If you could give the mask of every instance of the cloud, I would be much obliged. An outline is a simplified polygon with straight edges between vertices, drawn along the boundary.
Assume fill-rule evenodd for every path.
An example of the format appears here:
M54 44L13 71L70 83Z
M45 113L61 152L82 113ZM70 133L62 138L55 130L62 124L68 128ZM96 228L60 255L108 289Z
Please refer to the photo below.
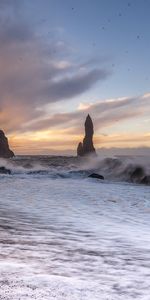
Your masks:
M21 24L15 23L7 23L9 24L4 23L5 27L0 29L0 41L3 46L10 46L13 42L13 44L16 43L27 42L31 41L34 37L34 35L32 31L26 24L20 23Z
M99 81L105 80L110 76L110 72L104 68L96 68L87 62L74 63L72 53L68 53L69 49L68 44L58 38L57 40L51 35L47 38L39 32L35 26L31 26L30 22L24 21L24 18L21 18L21 6L19 1L1 1L1 7L0 46L0 119L1 127L8 132L12 132L21 129L24 124L40 117L44 119L44 106L51 103L59 102L63 100L71 100L89 90ZM80 66L84 64L84 71Z
M43 132L40 136L40 132L39 134L34 133L30 135L26 135L14 136L9 139L12 149L15 149L15 153L26 153L31 154L39 153L51 154L49 153L55 154L61 151L66 151L66 153L71 154L71 153L75 154L77 146L79 141L82 140L83 136L77 135L72 138L66 135L65 131L59 131L51 131ZM112 151L115 146L114 153L123 153L120 149L124 149L124 155L130 152L130 149L132 149L132 154L134 154L133 149L139 149L137 153L144 154L145 156L146 152L149 156L150 145L149 136L145 134L136 133L138 134L119 134L99 135L95 135L94 139L94 143L98 153L100 150L100 154L104 153L104 155L109 154L108 150Z
M46 35L39 25L37 28L35 23L31 24L31 20L28 20L27 16L22 16L22 6L24 1L0 0L0 119L1 127L19 144L17 137L22 140L21 147L30 147L34 141L33 148L39 146L47 149L51 147L64 147L64 141L68 148L74 147L78 140L83 138L84 130L83 123L87 114L90 113L93 119L97 142L99 143L98 136L103 143L114 145L112 144L115 142L122 144L121 136L102 135L106 128L111 128L116 124L120 124L126 121L132 121L145 116L146 121L149 117L148 113L150 110L150 93L136 97L127 97L112 99L98 100L93 103L80 103L79 107L70 111L71 107L65 113L64 102L68 103L94 87L94 85L108 79L111 73L105 66L110 58L103 56L103 60L89 57L86 62L77 57L77 52L73 52L69 44L59 36L55 36L56 31L51 28L50 34ZM137 144L141 142L148 143L148 137L143 134L143 138L139 136L137 140L123 136L125 143L133 141ZM58 103L57 109L54 113L52 110L55 103Z
M40 148L43 153L51 153L47 150L54 151L55 148L59 151L70 149L68 152L74 150L79 141L83 139L84 131L84 127L83 123L87 114L90 113L93 118L95 131L94 140L96 148L103 147L118 147L122 148L129 147L150 146L150 132L147 131L143 132L137 132L136 127L136 122L138 125L139 118L147 116L150 110L150 98L142 96L135 97L135 98L125 98L108 99L83 107L82 110L76 110L69 113L53 113L48 117L41 118L40 120L27 123L27 124L20 129L20 134L18 131L17 137L11 137L12 145L16 145L16 150L17 150L23 153L29 151L33 153L38 152ZM131 132L117 132L117 128L120 129L121 124L127 120L131 127ZM119 125L111 134L110 128L117 124ZM102 131L107 129L107 134ZM135 129L133 125L133 124L135 124Z
M81 94L91 88L97 81L106 79L108 77L109 73L105 70L96 70L96 69L91 71L87 71L83 73L79 73L76 75L64 77L64 78L57 81L52 81L48 87L46 89L44 86L44 91L41 92L43 93L45 97L49 96L51 98L51 102L58 101L65 99L72 98L76 96Z
M78 110L82 110L80 111L87 109L91 106L92 103L80 103L78 107Z
M91 104L83 104L83 106L80 104L81 109L68 113L59 113L51 115L47 118L44 118L38 121L36 121L31 124L27 124L24 130L30 130L28 131L37 130L42 130L62 127L64 128L68 127L68 134L79 134L83 132L83 125L81 121L85 119L86 115L89 113L93 117L95 130L102 130L105 128L114 126L116 123L120 123L128 120L132 120L137 118L143 116L149 112L150 108L150 97L143 97L145 95L133 98L125 98L108 99Z

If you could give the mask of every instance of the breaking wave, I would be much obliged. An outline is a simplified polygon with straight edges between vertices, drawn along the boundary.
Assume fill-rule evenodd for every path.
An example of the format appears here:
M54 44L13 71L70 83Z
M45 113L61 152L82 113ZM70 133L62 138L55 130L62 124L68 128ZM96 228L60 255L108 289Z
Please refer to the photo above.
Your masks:
M42 176L47 176L51 178L86 178L92 173L96 173L104 176L105 180L114 181L123 181L135 183L143 183L150 184L150 161L149 157L135 156L118 156L111 158L104 158L96 157L84 158L56 156L18 156L14 158L9 160L4 159L0 159L0 175L3 176L13 175L15 176L19 175Z

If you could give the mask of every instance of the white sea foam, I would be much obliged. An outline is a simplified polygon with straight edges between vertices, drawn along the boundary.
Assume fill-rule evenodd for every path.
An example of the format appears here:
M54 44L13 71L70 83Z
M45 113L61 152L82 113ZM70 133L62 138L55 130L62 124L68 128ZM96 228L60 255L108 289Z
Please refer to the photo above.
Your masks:
M40 156L38 157L17 157L11 160L0 159L0 167L2 166L10 170L12 175L24 174L27 175L44 175L48 176L52 178L77 178L81 177L86 178L92 172L97 172L103 175L105 179L119 181L123 181L139 183L142 178L148 175L150 178L150 156L145 157L137 156L133 157L133 156L119 156L111 158L95 157L89 157L85 159L79 159L75 157L54 157ZM141 177L132 178L132 174L138 167L142 172Z
M3 161L3 165L13 171L13 175L1 175L0 188L0 299L13 300L47 299L68 300L85 299L100 300L122 300L126 299L149 300L150 290L149 280L150 274L150 235L149 231L150 225L150 186L139 185L109 180L103 182L87 177L87 173L97 169L103 171L107 175L108 170L107 161L92 160L85 164L83 161L77 162L75 158L47 158L38 160L33 158L8 161ZM117 163L117 168L128 163L121 158L121 164ZM108 161L108 164L114 165L112 161ZM48 171L43 174L38 171ZM67 176L61 177L60 173ZM113 165L113 170L118 174L115 169Z

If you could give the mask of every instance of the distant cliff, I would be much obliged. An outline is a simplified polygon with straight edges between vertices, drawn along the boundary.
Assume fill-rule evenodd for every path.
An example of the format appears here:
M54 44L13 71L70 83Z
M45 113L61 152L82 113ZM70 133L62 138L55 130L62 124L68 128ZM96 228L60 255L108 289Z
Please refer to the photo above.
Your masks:
M5 158L10 158L14 156L13 150L12 152L9 147L8 140L3 131L1 129L0 131L0 157Z
M80 142L78 145L77 150L77 155L80 156L85 156L91 154L97 155L96 154L96 153L95 149L93 145L93 133L94 135L93 123L91 118L89 114L88 115L86 118L85 125L85 136L83 140L83 143Z

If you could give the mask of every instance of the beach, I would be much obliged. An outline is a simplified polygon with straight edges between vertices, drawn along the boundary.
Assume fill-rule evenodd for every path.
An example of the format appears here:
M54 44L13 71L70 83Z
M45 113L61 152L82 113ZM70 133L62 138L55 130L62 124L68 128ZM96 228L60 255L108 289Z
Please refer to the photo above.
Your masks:
M126 299L149 299L150 290L149 279L149 270L150 236L149 231L150 221L149 217L150 211L150 204L149 199L150 191L148 186L115 180L97 180L87 176L89 170L77 165L75 158L66 158L54 157L42 159L37 157L26 159L20 157L11 162L7 162L13 173L9 175L0 175L0 279L0 299L9 299L13 300L26 299L94 299L100 299L121 300Z

